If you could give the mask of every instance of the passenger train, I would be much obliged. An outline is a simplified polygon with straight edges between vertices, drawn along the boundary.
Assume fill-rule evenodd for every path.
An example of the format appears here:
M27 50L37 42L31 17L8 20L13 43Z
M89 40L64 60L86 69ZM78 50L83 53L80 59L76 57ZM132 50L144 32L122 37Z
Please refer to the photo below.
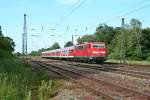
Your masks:
M78 44L80 45L75 45L73 46L60 49L52 50L44 52L42 52L41 56L44 58L59 59L74 61L79 62L91 62L102 63L106 60L107 54L107 50L106 46L104 42L85 42L87 43Z

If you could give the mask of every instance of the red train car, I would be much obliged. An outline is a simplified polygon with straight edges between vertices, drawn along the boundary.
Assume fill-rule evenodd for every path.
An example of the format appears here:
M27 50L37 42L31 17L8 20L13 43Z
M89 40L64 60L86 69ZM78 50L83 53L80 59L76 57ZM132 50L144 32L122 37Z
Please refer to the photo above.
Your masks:
M42 52L42 57L47 58L60 59L69 60L78 61L87 62L91 62L102 63L104 60L105 62L105 60L107 56L107 50L106 46L104 42L89 42L85 43L69 47L61 49L52 50L44 52Z

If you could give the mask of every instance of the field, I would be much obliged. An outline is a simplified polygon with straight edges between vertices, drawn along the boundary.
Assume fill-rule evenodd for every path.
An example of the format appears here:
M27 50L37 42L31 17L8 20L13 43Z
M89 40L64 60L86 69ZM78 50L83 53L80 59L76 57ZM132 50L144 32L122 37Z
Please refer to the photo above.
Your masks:
M60 85L56 78L52 77L49 77L47 73L40 69L32 67L24 63L23 62L22 60L18 59L0 59L0 100L45 100L49 99L52 95L56 93L60 87Z

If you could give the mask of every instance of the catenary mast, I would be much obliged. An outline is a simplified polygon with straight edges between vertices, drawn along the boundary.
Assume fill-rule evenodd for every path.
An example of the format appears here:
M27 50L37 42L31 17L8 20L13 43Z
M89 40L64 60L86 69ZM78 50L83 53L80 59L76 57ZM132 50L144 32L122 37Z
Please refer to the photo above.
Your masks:
M23 47L22 51L24 57L25 55L27 58L27 29L26 16L28 15L24 14L24 21L23 32L22 36L23 38L23 42L22 40L23 44L23 45L22 49Z

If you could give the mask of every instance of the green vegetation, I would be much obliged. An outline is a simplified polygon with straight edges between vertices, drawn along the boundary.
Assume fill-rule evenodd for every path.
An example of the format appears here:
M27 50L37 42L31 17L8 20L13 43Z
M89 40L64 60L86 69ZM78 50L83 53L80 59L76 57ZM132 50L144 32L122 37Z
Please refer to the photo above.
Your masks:
M150 65L150 62L145 60L146 61L132 61L134 60L130 61L129 60L125 62L128 64L132 64L145 65ZM120 61L119 60L109 59L105 62L107 62L120 63Z
M125 32L126 44L125 42L126 50L126 56L127 60L145 60L150 61L150 28L146 28L142 29L142 24L139 20L135 19L132 19L130 23L125 25ZM97 26L96 32L92 35L86 35L81 38L78 38L78 43L82 42L95 41L105 41L106 44L108 49L108 59L120 59L121 46L122 38L122 28L120 27L114 27L103 24L100 24L98 28Z
M0 100L48 100L52 95L56 93L59 87L60 87L57 81L51 78L44 72L37 68L32 67L26 64L20 60L16 59L0 59Z
M30 66L20 59L16 58L17 57L21 56L22 55L18 52L14 54L13 55L15 44L11 38L3 36L2 31L0 31L0 100L47 100L57 92L59 87L60 87L58 81L57 83L57 78L52 77L48 76L48 72L46 75L45 71L41 70L41 68L32 67ZM53 49L60 48L58 43L56 43L49 49ZM34 52L33 54L35 54Z
M14 50L15 44L11 38L9 37L5 37L2 33L2 31L0 31L0 58L6 58L11 57Z
M70 41L68 41L64 46L64 47L68 47L73 46L73 43Z

